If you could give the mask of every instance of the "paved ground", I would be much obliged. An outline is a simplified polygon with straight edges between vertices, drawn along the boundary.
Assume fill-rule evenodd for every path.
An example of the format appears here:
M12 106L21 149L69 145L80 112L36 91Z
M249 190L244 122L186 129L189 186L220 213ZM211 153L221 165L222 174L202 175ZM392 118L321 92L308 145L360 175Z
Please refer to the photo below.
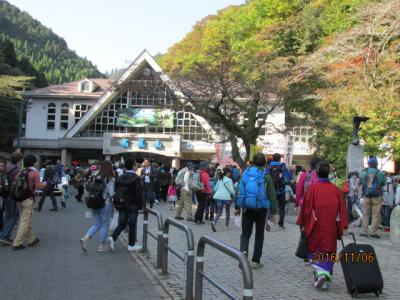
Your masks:
M51 300L62 299L113 299L117 300L128 299L166 299L158 287L154 287L154 279L147 277L142 269L132 258L121 243L116 243L116 249L114 253L96 253L96 242L94 238L89 244L89 254L83 254L79 245L79 239L88 227L89 221L84 217L85 205L72 202L67 209L49 213L50 203L48 199L42 212L34 214L34 229L41 241L37 246L20 251L14 251L5 246L0 246L0 299L5 300L16 299L20 300L47 299Z
M294 223L294 212L287 219L287 229L283 231L274 230L265 234L265 240L262 261L266 267L253 271L254 281L254 299L265 299L351 299L347 293L340 264L335 266L334 275L334 281L329 291L325 292L316 291L311 285L312 269L293 255L298 242L298 228ZM400 253L391 246L388 235L383 235L382 240L378 241L365 238L357 238L358 242L371 244L375 247L385 283L384 292L380 299L399 299ZM242 287L241 273L236 262L222 254L207 248L205 258L205 272L210 274L240 298ZM151 241L149 247L152 251L147 255L140 254L136 255L148 268L152 273L174 298L181 299L184 279L183 263L170 254L169 276L161 276L154 267L155 261L155 242ZM194 232L196 242L201 235L209 235L239 248L240 229L232 224L229 229L220 224L218 233L213 233L209 224L203 225L197 225L188 221ZM185 249L186 243L184 235L177 230L170 229L169 244L178 249ZM219 291L209 284L205 282L203 294L203 299L227 299ZM163 214L164 218L174 216L174 211L170 211L166 203L155 207ZM360 299L375 299L374 294L359 296ZM156 232L154 218L149 222L153 232ZM141 232L141 225L139 225L139 232ZM138 223L142 224L142 218ZM352 230L358 232L358 228ZM253 246L252 240L250 252Z

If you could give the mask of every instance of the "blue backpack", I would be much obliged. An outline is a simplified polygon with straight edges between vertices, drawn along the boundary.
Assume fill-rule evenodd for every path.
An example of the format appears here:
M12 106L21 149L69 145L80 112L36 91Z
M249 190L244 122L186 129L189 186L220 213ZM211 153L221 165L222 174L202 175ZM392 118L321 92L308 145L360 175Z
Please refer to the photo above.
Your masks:
M382 186L381 187L378 183L378 177L377 179L378 172L374 174L367 174L365 181L364 183L363 181L363 191L365 196L368 197L379 197L383 195L383 191Z
M270 209L270 201L266 198L265 179L265 175L263 171L255 167L251 167L246 169L241 178L239 185L239 193L236 204L241 208L245 208L258 209L263 208Z

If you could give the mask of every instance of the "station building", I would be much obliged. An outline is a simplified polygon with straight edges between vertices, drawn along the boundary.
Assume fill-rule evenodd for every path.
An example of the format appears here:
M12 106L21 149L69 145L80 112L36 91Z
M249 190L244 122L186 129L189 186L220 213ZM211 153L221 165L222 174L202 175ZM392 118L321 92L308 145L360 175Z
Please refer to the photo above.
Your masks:
M60 159L67 166L73 161L77 161L84 165L105 159L118 160L122 157L151 157L170 161L173 166L179 167L182 161L214 160L223 164L231 162L231 145L215 142L218 135L203 117L188 112L171 110L173 88L170 80L146 49L133 62L118 80L84 78L80 81L33 90L22 93L24 100L30 103L25 122L25 136L20 139L20 145L23 150L37 156L40 161ZM259 145L263 147L265 154L280 153L284 155L289 153L293 158L293 164L304 164L310 153L309 140L312 136L312 131L307 128L295 128L290 139L275 132L266 125L264 134L259 137ZM267 124L272 124L274 128L285 128L285 111L278 108L274 113L268 116Z

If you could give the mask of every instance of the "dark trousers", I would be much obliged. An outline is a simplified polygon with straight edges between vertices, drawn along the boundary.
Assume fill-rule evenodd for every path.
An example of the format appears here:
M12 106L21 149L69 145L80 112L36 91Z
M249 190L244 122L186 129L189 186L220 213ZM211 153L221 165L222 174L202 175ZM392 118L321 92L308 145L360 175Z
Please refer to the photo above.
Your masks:
M78 202L82 201L82 196L84 192L84 186L81 184L79 184L76 186L77 190L78 193L76 197L77 201L80 201Z
M196 197L198 202L198 206L194 216L195 220L195 222L198 221L203 221L204 212L206 208L208 199L208 195L204 192L200 191L201 192L196 192Z
M279 194L281 195L277 195L278 206L279 210L279 220L278 224L279 226L283 226L284 224L285 213L286 203L285 194Z
M388 205L382 205L381 211L382 219L382 226L387 228L390 227L390 219L392 208Z
M208 219L212 221L213 219L214 221L214 214L217 213L217 202L215 199L211 198L210 197L207 201L207 203L205 211L205 219L208 220Z
M264 230L267 214L267 209L244 209L242 215L242 232L240 242L240 251L248 254L249 242L251 235L252 235L253 225L255 222L255 241L252 261L258 263L259 263L262 255L262 251L264 239Z
M49 184L43 189L42 194L40 200L38 204L38 210L40 211L42 208L46 197L49 196L52 202L53 208L57 209L57 203L56 198L54 194L54 185Z
M134 206L130 206L130 207L120 210L119 211L118 225L114 231L112 235L113 240L116 241L121 232L125 229L125 228L128 223L129 231L129 246L134 246L136 241L137 222L138 214L138 208Z
M153 186L151 183L144 183L144 195L145 201L150 203L150 208L153 208L154 202L155 202Z
M4 209L3 214L4 212L3 226L2 230L0 232L0 238L6 239L10 239L12 231L17 223L19 218L19 214L16 201L13 199L9 197L9 198L4 199L3 206Z
M163 199L166 203L167 199L167 195L169 186L167 185L163 185L162 187L161 185L160 192L160 198L159 200Z
M356 197L357 196L348 196L346 197L347 203L348 220L350 222L354 221L353 213L352 212L353 203L357 200Z

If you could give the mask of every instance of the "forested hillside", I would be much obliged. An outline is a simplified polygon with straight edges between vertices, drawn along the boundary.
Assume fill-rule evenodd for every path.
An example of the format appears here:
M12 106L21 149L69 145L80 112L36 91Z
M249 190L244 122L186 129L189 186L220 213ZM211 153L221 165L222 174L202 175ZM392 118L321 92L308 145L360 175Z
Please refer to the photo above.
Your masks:
M371 117L361 134L367 143L367 154L384 155L388 153L400 158L399 114L400 108L400 0L248 0L245 5L229 7L200 21L184 39L171 47L161 59L161 66L176 80L184 79L191 84L203 85L203 91L219 85L221 95L227 99L220 103L229 107L237 104L232 96L232 90L247 88L251 86L265 86L265 92L274 94L286 108L289 125L311 125L317 133L314 142L318 153L336 164L340 168L344 167L347 145L351 141L352 117L357 114ZM226 109L215 115L216 120L226 118ZM227 123L239 134L241 129Z
M40 22L34 19L27 13L20 10L6 1L0 0L0 37L10 40L14 44L17 56L19 60L27 60L34 67L36 71L43 74L49 84L56 84L71 81L78 80L85 77L104 77L90 61L85 58L79 57L75 52L70 50L65 40L58 36L50 29L41 24Z
M46 84L46 80L42 78L26 60L18 60L16 56L13 44L9 41L4 41L0 40L0 125L0 150L10 151L12 147L12 140L17 136L18 122L19 102L21 98L18 92L26 88L30 88L35 85L39 87L42 83Z

